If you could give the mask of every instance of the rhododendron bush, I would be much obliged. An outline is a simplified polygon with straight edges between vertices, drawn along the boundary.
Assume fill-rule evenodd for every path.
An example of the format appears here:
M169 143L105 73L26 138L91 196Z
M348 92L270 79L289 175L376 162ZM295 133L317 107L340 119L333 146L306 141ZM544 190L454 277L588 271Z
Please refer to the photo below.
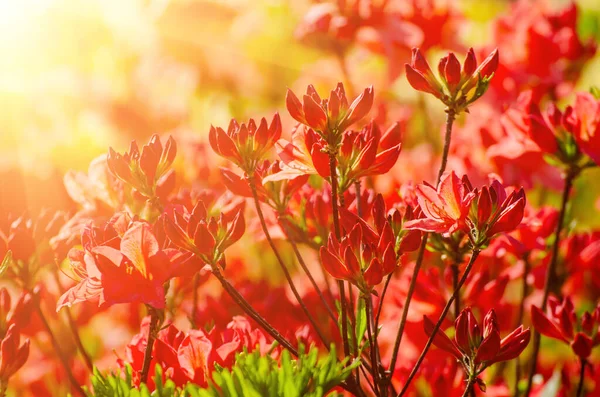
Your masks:
M600 11L594 2L513 1L345 0L224 3L200 0L78 6L55 0L41 6L39 40L45 34L63 44L79 40L56 32L59 25L82 29L78 49L52 48L35 74L31 65L22 73L37 80L17 95L34 101L19 101L9 95L11 122L0 118L0 127L8 130L0 188L0 397L7 396L416 396L600 396L600 98L597 45L600 34ZM34 88L40 73L45 84L66 88Z

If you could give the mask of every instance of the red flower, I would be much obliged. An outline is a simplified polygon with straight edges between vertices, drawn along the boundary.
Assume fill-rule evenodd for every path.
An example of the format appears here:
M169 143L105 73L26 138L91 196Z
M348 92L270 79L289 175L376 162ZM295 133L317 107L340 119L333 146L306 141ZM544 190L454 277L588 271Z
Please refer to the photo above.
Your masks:
M373 103L374 92L372 87L367 88L349 105L346 96L344 88L342 83L338 83L336 89L331 91L328 99L322 99L312 85L308 86L302 102L297 97L292 91L288 89L286 97L286 104L288 111L293 118L299 122L313 129L321 134L333 143L337 142L340 138L342 133L351 125L359 121L369 113Z
M598 332L598 325L600 314L600 305L591 313L585 311L579 324L573 304L570 297L566 297L561 304L557 299L550 297L548 302L550 311L548 315L544 314L542 310L533 305L531 309L532 322L537 331L546 336L563 342L570 345L575 354L579 357L584 360L590 356L592 349L600 344L600 335Z
M297 177L299 175L304 175L317 174L324 178L330 177L329 158L326 152L327 146L327 142L315 131L302 125L300 125L292 131L292 142L282 139L277 143L276 147L278 155L283 162L282 169L277 175L278 179Z
M199 200L190 213L185 207L179 206L172 207L165 213L164 224L166 235L176 247L194 254L206 264L212 264L224 260L224 250L241 238L245 230L245 224L242 210L237 211L233 219L227 219L222 212L218 218L208 216L208 212L203 202Z
M395 237L391 227L388 223L379 235L367 223L345 211L342 217L347 219L344 221L346 230L349 224L353 224L351 231L338 242L333 233L329 235L328 245L320 248L320 256L324 267L332 277L353 282L361 291L368 293L382 281L383 277L394 271L398 263L395 248Z
M28 359L30 343L28 338L21 346L20 341L20 335L17 329L16 325L12 324L9 328L0 345L0 381L5 384L8 382L9 378L21 368Z
M400 141L401 137L400 125L395 122L383 135L375 122L370 122L367 126L360 131L349 130L343 134L342 141L338 158L339 180L339 188L342 193L356 181L362 177L374 175L379 175L387 173L394 165L400 153L401 145Z
M81 278L80 282L62 295L57 304L57 309L85 301L99 299L99 306L107 306L117 303L145 303L157 308L163 308L165 304L163 283L174 277L190 277L200 269L198 264L193 261L189 255L185 255L174 249L161 249L157 240L151 230L150 225L144 222L132 222L120 239L115 231L115 237L103 242L96 242L94 236L98 233L89 227L82 237L84 251L74 249L68 254L75 273Z
M163 373L178 386L182 387L189 382L206 387L216 366L230 369L234 363L235 354L245 350L251 352L258 347L265 355L270 347L265 335L259 329L253 329L247 319L243 317L234 317L225 330L214 328L209 332L198 329L193 329L185 333L181 331L171 323L159 331L153 347L151 368L155 368L157 364L163 369ZM149 322L148 316L142 322L139 334L135 335L126 349L126 357L118 360L121 367L129 363L134 371L134 382L139 385L139 378L143 363L148 334ZM149 389L153 391L155 387L152 377L149 377Z
M285 211L292 196L296 192L308 181L309 175L298 175L294 177L283 176L280 162L276 161L271 164L267 159L265 161L257 165L253 177L259 199L260 200L270 205L279 213ZM237 174L230 170L225 168L221 168L221 173L225 184L230 191L235 194L244 197L253 197L251 188L247 178Z
M174 173L169 171L171 165L175 158L177 150L176 144L173 138L169 137L165 146L161 144L159 137L155 134L151 138L149 143L143 146L141 153L135 140L131 142L129 150L122 155L110 148L107 159L108 166L111 172L117 177L135 189L144 196L149 198L157 196L162 197L166 196L174 186Z
M6 336L7 331L10 327L15 326L15 330L21 330L29 323L34 307L34 299L37 299L31 293L23 292L14 306L11 305L11 296L6 288L0 288L0 337Z
M484 94L491 78L498 67L499 61L498 50L494 50L478 67L473 48L469 49L462 68L459 61L453 53L449 53L446 57L441 58L438 67L440 81L435 77L427 61L418 48L413 49L411 64L405 64L406 76L408 81L414 89L434 95L444 103L458 113Z
M435 346L450 353L456 357L463 366L467 375L477 376L486 368L498 362L511 360L519 356L529 343L531 331L520 326L501 340L496 314L493 309L488 312L483 321L483 331L480 327L470 308L465 308L460 314L454 324L455 331L454 340L450 339L444 332L437 332L432 342ZM431 335L435 324L424 315L424 328L427 335ZM483 380L478 380L480 387L484 387Z
M578 116L578 120L573 132L579 148L598 165L600 165L600 101L589 93L581 92L576 95L574 108Z
M551 156L546 157L551 164L567 168L580 169L591 165L586 155L597 163L600 159L600 134L600 102L594 99L591 94L583 93L578 93L574 106L567 106L562 113L554 103L550 104L545 112L541 111L530 90L520 95L516 107L506 111L505 126L513 136L531 141L535 145L529 145L529 150L541 152Z
M489 186L482 187L480 191L475 190L476 197L471 204L470 223L472 223L471 231L471 239L477 245L485 245L495 234L513 231L521 222L524 214L525 202L525 194L522 188L507 195L506 190L499 181L493 180Z
M466 228L466 222L471 203L475 197L475 193L470 191L453 171L443 176L436 191L431 185L426 183L416 186L415 191L420 207L426 217L407 222L404 227L409 230L414 229L428 232L443 233L451 233L457 230L463 230L468 231Z
M209 133L209 141L212 148L217 154L231 161L237 165L249 175L253 173L258 163L268 152L279 139L282 131L281 121L278 113L276 113L269 126L265 118L261 118L259 125L251 118L247 124L243 123L241 125L234 119L232 119L226 131L219 127L215 127L211 126Z

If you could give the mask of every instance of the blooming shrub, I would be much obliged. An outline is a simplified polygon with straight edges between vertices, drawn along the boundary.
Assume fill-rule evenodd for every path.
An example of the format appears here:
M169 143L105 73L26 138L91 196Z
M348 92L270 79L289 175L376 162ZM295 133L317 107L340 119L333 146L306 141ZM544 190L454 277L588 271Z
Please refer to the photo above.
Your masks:
M600 90L583 78L592 65L599 33L575 3L553 8L541 2L515 1L490 17L484 45L474 45L457 33L476 24L467 7L456 2L421 1L331 0L308 2L302 10L287 4L284 15L297 12L290 58L298 47L337 67L315 73L303 59L294 79L272 78L272 96L257 87L241 92L243 65L222 71L219 56L196 62L204 74L231 73L218 82L233 96L251 98L252 106L211 113L204 132L195 134L193 124L160 122L159 112L169 113L170 100L143 108L137 120L128 112L125 118L146 125L123 151L118 137L90 162L87 172L67 170L61 183L70 200L63 208L44 201L43 210L14 211L0 204L0 396L327 396L570 396L599 395L600 253ZM282 18L275 11L262 26ZM198 101L187 98L191 109L199 111ZM198 83L198 91L209 90L206 81ZM147 82L164 75L158 69ZM385 62L384 74L373 64ZM202 4L203 12L219 5Z

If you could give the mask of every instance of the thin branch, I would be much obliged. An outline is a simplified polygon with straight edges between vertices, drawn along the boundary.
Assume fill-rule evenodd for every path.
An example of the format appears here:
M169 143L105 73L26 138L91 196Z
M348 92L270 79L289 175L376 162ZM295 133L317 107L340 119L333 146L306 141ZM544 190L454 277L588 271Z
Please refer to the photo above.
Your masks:
M552 257L547 269L541 308L545 312L551 287L555 281L556 277L556 269L558 262L558 258L560 243L560 236L563 229L569 197L571 192L574 180L578 176L578 171L570 171L566 174L562 197L561 206L554 236L554 241L552 249ZM541 334L535 330L533 337L533 346L532 361L529 372L527 387L524 396L529 397L533 384L533 379L536 372L538 358L540 348Z
M248 182L250 186L253 196L256 210L264 233L268 243L275 255L279 265L283 272L290 288L300 306L303 311L322 342L328 350L330 349L329 344L323 333L312 316L294 284L294 283L287 267L283 261L279 252L272 239L265 220L261 207L255 183L253 178L248 178Z
M456 289L450 299L445 306L440 317L434 327L424 348L415 365L398 397L403 396L407 391L410 384L416 375L428 351L432 344L434 339L459 292L466 280L480 252L478 249L474 249L471 257L460 280L459 281Z

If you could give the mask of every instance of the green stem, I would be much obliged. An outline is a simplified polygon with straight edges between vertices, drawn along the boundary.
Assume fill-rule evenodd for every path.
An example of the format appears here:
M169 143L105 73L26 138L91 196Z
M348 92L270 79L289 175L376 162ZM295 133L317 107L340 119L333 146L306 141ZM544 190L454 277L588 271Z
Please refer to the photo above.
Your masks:
M415 365L398 397L403 396L407 391L410 384L416 375L427 353L449 310L466 280L480 252L478 249L474 249L469 262L467 265L463 274L457 285L457 288L445 306L440 317L435 325L429 338L424 348Z

